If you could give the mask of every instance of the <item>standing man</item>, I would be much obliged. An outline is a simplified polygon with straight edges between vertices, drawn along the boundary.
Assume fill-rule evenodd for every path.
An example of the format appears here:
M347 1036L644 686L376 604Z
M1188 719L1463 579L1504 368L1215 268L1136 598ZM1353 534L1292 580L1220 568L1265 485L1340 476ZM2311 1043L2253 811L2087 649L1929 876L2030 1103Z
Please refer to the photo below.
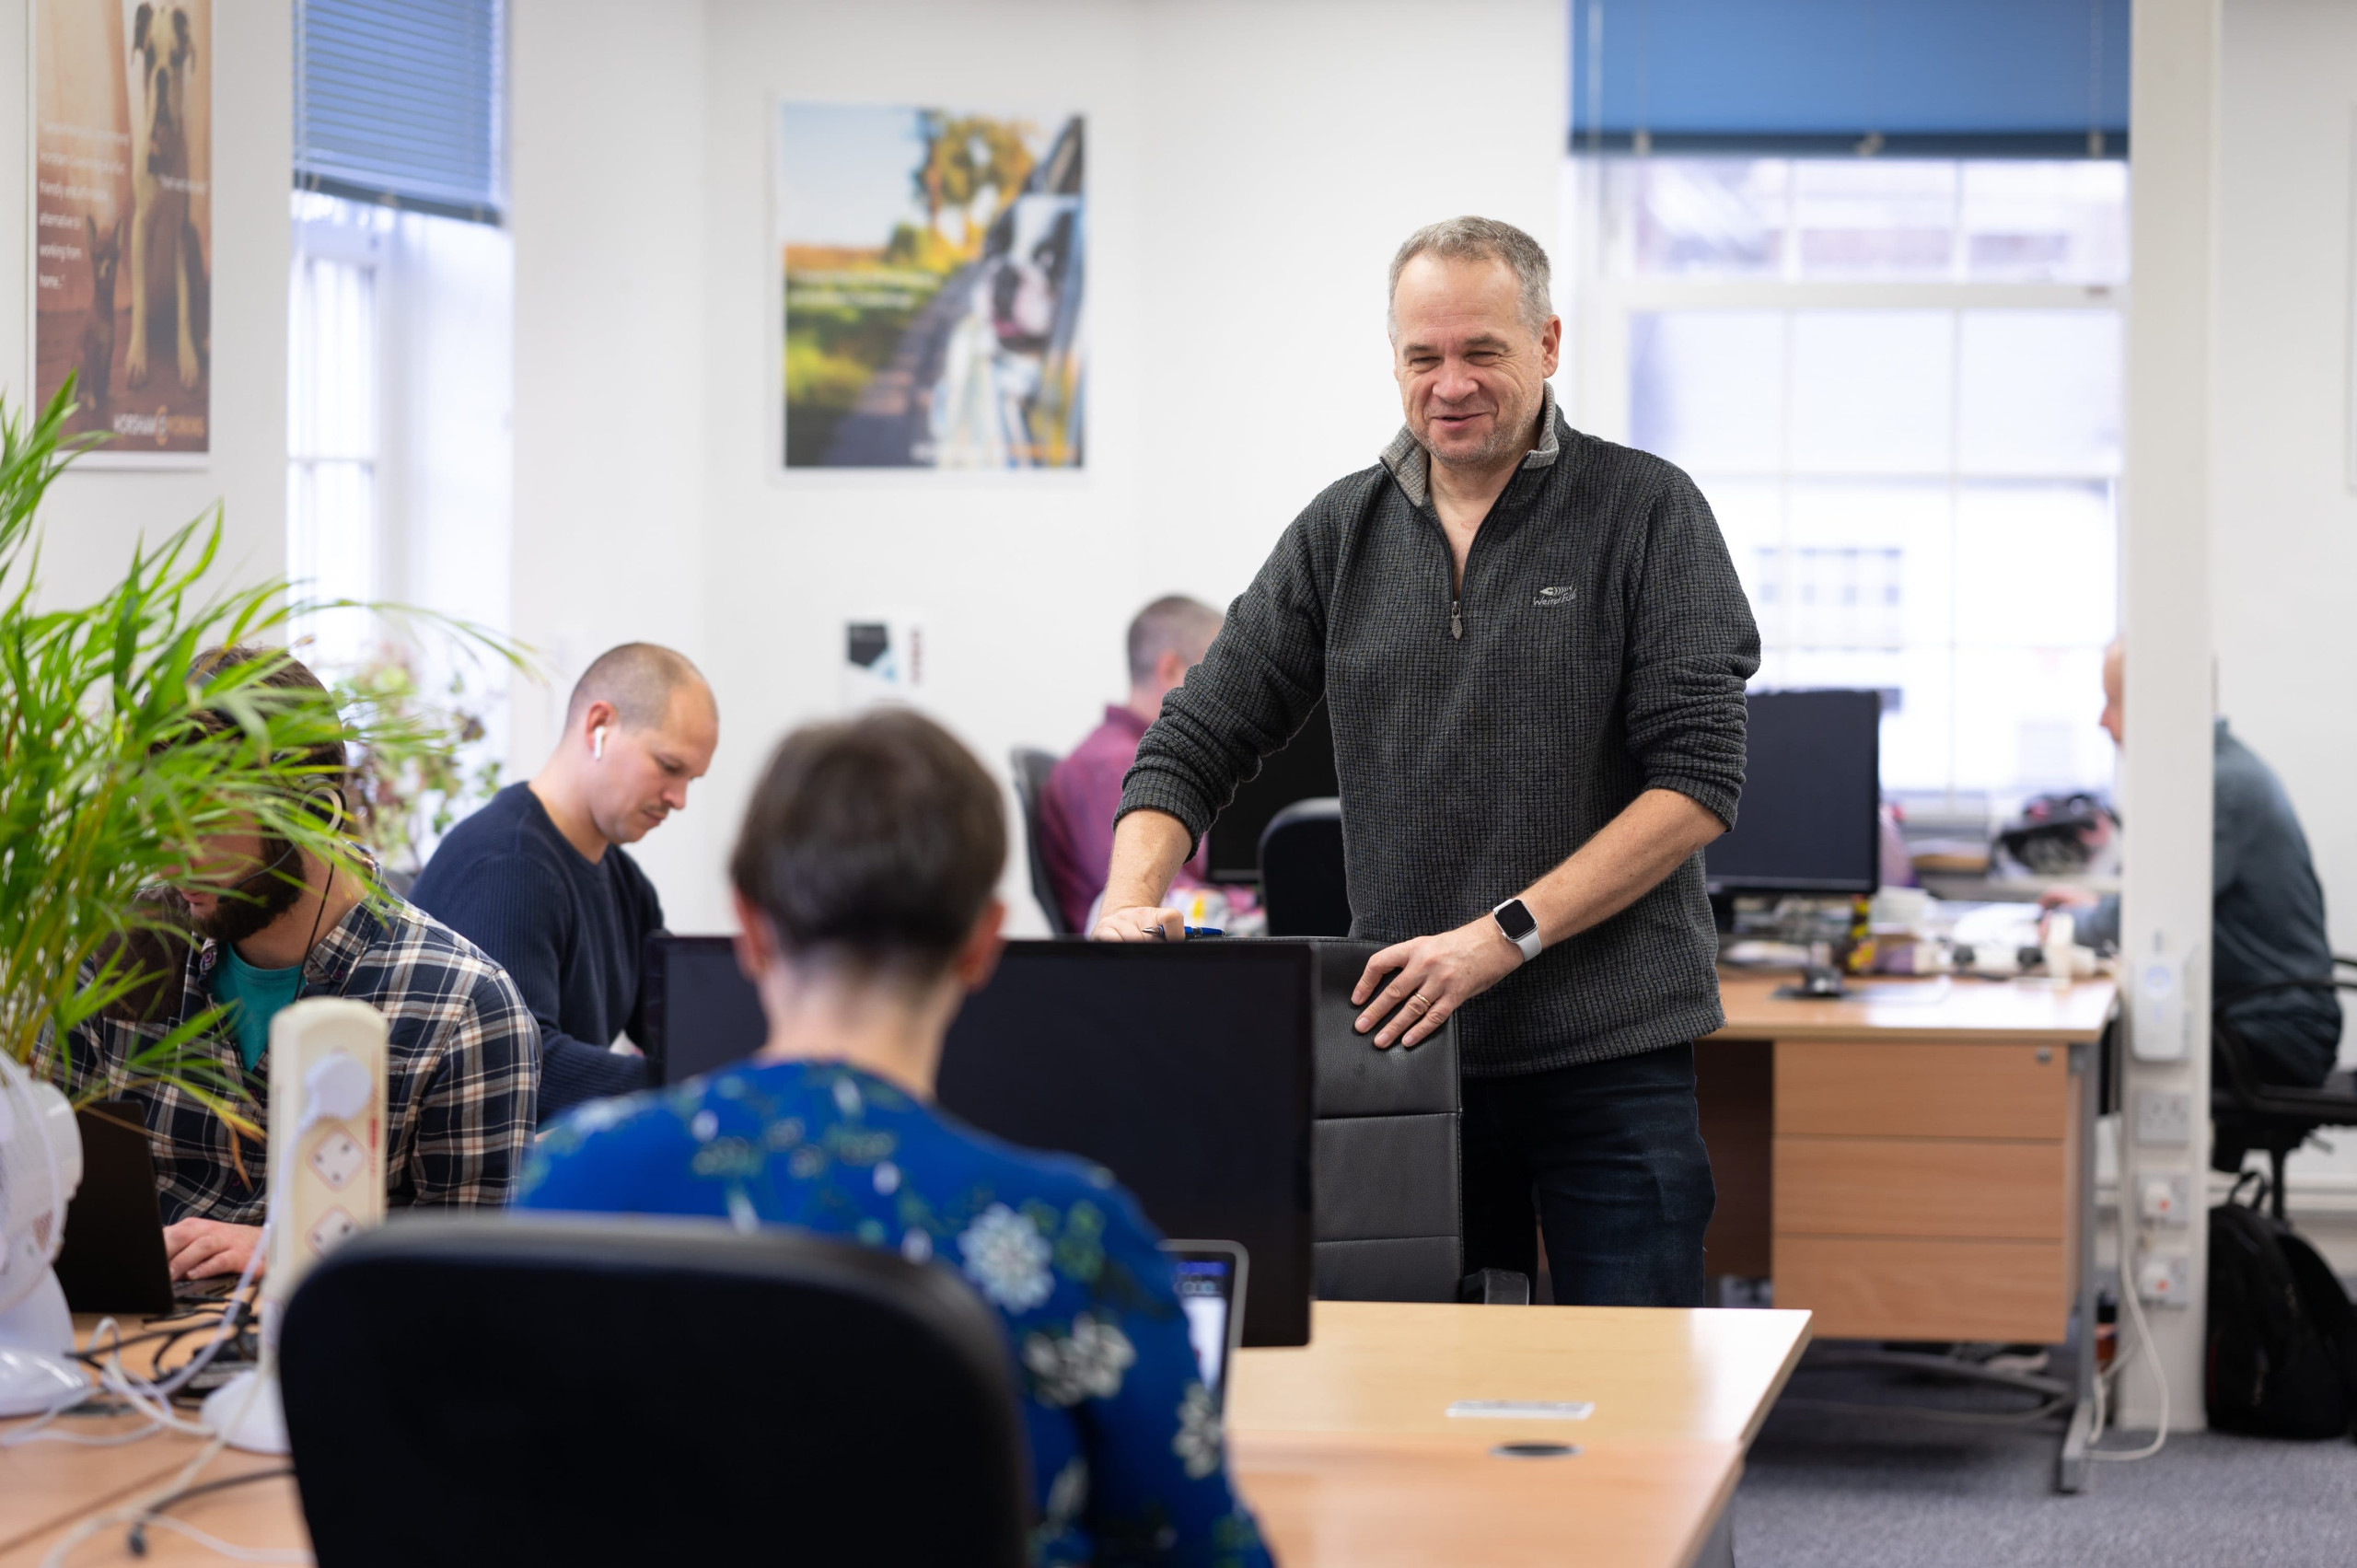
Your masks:
M653 644L633 643L612 648L593 661L570 695L563 734L543 768L529 783L509 786L446 837L412 890L412 900L482 947L506 968L540 1025L542 1047L539 1111L543 1123L583 1100L633 1092L650 1082L644 1058L610 1050L619 1032L643 1037L643 955L646 937L664 923L654 884L624 850L686 804L689 785L706 772L717 743L717 707L705 679L683 656Z
M1699 851L1734 821L1745 760L1745 682L1759 664L1758 631L1710 509L1689 479L1666 462L1573 432L1548 388L1562 340L1541 247L1508 224L1466 216L1411 235L1390 263L1390 332L1406 425L1375 466L1334 483L1295 520L1142 744L1126 783L1098 939L1180 939L1178 912L1159 906L1174 873L1258 761L1287 741L1322 693L1332 721L1356 934L1391 943L1370 961L1353 997L1376 1046L1413 1045L1461 1011L1466 1265L1534 1272L1534 1202L1560 1302L1692 1307L1703 1295L1702 1243L1715 1195L1697 1120L1691 1041L1723 1022Z
M1134 759L1139 741L1160 713L1164 699L1202 658L1222 626L1219 611L1189 597L1168 595L1147 605L1132 621L1126 636L1131 688L1126 703L1107 706L1101 723L1049 773L1039 804L1041 852L1054 896L1072 932L1087 929L1087 915L1104 889L1124 778ZM1178 874L1176 886L1192 888L1209 883L1207 849L1188 862ZM1225 889L1233 911L1254 908L1248 889Z

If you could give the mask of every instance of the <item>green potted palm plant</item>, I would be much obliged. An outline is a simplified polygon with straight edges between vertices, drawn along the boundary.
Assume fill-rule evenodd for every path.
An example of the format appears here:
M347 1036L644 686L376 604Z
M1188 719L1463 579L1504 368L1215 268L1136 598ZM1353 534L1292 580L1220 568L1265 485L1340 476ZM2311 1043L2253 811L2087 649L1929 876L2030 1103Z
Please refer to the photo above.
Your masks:
M207 582L222 539L219 508L134 549L119 582L88 604L52 605L40 594L40 505L50 486L84 444L60 437L75 395L71 381L38 416L0 406L0 1051L25 1064L48 1038L64 1053L73 1027L161 981L158 958L180 931L171 900L144 896L163 884L189 885L198 843L218 833L259 830L354 872L366 872L368 851L301 803L320 769L304 758L326 739L396 757L456 749L447 711L374 700L365 687L330 694L264 685L272 659L192 676L195 656L214 645L271 645L304 610L281 577L225 588ZM240 1086L188 1047L221 1022L215 1009L155 1040L134 1065L134 1073L178 1086L250 1135L259 1135ZM514 661L515 650L467 627L454 630Z

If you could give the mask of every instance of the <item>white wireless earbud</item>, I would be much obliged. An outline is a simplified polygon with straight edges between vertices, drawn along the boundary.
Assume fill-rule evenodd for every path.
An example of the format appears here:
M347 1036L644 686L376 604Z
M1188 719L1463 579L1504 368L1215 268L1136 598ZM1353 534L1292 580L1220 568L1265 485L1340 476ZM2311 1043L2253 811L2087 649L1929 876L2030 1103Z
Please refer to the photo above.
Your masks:
M593 729L593 759L602 760L605 748L606 727L601 726Z

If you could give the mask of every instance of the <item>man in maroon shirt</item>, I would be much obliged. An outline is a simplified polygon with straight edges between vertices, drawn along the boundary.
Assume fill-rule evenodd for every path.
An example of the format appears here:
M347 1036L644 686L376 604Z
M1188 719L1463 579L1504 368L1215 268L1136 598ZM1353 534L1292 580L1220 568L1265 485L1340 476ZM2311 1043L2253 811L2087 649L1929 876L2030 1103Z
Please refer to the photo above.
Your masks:
M1050 773L1039 805L1041 848L1052 889L1071 929L1086 932L1089 910L1106 885L1116 814L1123 782L1143 734L1160 714L1164 695L1181 684L1188 670L1201 661L1222 625L1221 612L1190 598L1172 596L1155 600L1142 610L1128 628L1128 655L1132 686L1127 703L1107 706L1102 722ZM1201 844L1174 884L1180 889L1205 885L1208 848Z

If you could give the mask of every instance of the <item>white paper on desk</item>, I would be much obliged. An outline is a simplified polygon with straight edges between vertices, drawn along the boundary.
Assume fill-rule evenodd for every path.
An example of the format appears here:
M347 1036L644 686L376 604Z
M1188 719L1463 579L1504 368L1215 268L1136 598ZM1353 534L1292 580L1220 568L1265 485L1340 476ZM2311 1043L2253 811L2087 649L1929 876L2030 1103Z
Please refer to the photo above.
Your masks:
M1486 1400L1461 1400L1449 1403L1445 1413L1451 1418L1494 1419L1585 1420L1593 1413L1594 1406L1591 1401L1559 1401Z

